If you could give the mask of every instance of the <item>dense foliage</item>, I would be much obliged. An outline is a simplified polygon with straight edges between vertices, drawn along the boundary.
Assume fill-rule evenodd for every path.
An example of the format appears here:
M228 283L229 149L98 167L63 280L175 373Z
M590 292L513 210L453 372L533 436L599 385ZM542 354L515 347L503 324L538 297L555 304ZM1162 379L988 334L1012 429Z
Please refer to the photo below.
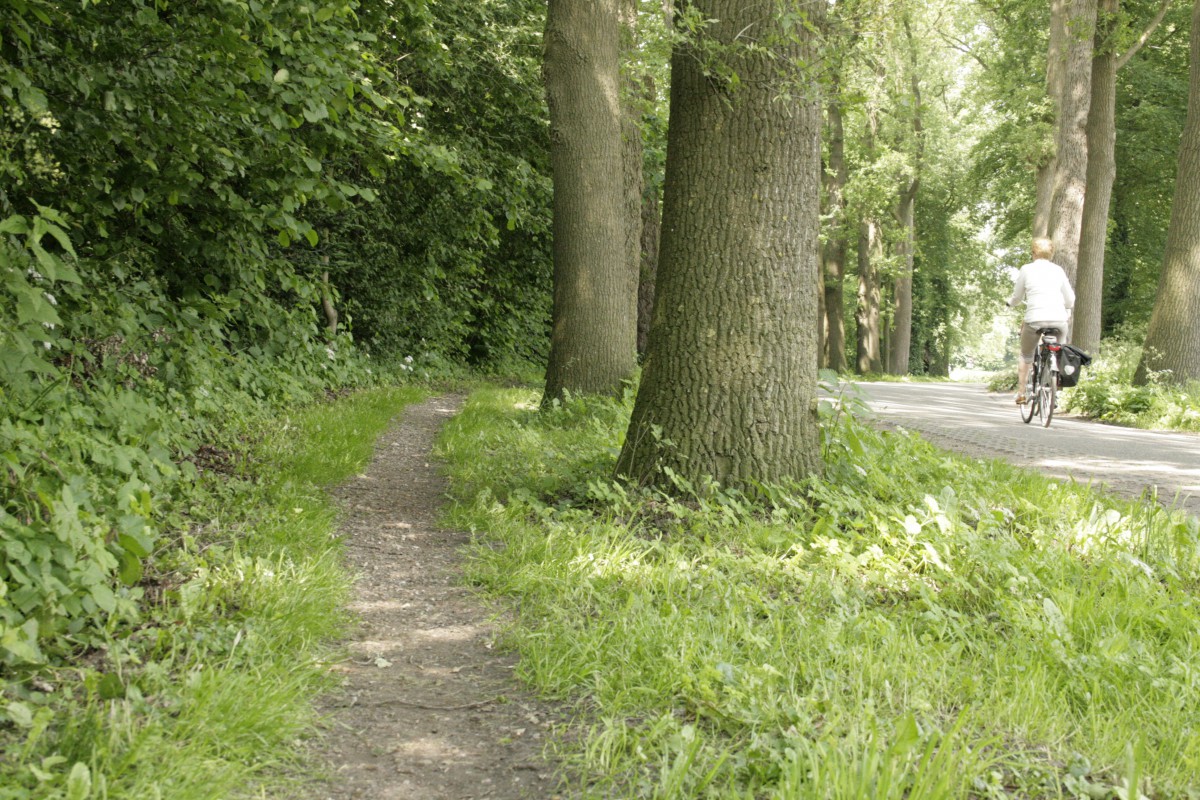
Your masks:
M311 399L326 390L376 379L352 335L385 361L428 366L442 357L495 365L543 353L548 287L544 113L538 98L537 3L205 2L180 5L157 0L69 3L21 0L0 7L0 257L0 442L5 480L0 526L0 664L34 664L93 643L97 632L136 617L146 563L175 525L210 454L226 451L242 417Z

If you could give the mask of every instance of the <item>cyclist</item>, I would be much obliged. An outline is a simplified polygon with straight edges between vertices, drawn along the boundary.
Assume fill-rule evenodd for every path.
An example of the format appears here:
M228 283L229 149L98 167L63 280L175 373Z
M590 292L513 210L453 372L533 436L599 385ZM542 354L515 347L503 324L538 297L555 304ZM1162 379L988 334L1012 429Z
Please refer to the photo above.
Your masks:
M1024 301L1026 308L1020 336L1020 353L1018 365L1018 385L1016 403L1021 406L1026 400L1024 393L1029 370L1039 338L1038 330L1044 328L1057 328L1060 332L1060 342L1067 343L1069 335L1069 321L1075 300L1075 294L1063 268L1049 260L1054 254L1054 244L1047 238L1035 238L1032 243L1033 261L1021 267L1016 278L1012 295L1008 301L1009 306L1015 308Z

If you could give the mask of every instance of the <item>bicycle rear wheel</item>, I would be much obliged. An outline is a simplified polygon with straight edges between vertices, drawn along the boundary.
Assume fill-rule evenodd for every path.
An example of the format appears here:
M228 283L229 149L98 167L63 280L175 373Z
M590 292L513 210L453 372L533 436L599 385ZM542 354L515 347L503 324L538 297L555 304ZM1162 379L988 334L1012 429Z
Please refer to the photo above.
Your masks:
M1038 401L1038 393L1036 389L1035 379L1037 374L1036 365L1031 365L1028 379L1024 388L1025 403L1019 406L1021 417L1024 423L1029 424L1037 411Z
M1046 370L1044 379L1039 388L1039 402L1043 427L1050 427L1056 404L1056 392L1057 376L1052 370Z

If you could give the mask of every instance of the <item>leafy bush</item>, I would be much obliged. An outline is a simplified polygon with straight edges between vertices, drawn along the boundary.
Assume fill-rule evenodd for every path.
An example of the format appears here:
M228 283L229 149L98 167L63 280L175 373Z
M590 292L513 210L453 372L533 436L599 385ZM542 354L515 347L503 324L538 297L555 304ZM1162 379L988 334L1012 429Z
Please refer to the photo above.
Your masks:
M1181 388L1161 383L1153 375L1151 383L1145 386L1132 385L1133 376L1142 354L1141 346L1126 339L1104 340L1100 354L1085 372L1084 380L1072 390L1064 393L1064 408L1095 419L1142 428L1200 431L1200 382Z

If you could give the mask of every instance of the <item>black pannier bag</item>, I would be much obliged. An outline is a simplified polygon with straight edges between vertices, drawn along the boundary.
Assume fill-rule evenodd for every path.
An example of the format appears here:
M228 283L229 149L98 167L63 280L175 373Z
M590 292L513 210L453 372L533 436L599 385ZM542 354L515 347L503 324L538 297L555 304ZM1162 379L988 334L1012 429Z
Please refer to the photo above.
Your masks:
M1072 345L1063 344L1059 356L1059 382L1061 387L1067 388L1076 386L1081 376L1082 367L1091 363L1092 357L1080 349Z

